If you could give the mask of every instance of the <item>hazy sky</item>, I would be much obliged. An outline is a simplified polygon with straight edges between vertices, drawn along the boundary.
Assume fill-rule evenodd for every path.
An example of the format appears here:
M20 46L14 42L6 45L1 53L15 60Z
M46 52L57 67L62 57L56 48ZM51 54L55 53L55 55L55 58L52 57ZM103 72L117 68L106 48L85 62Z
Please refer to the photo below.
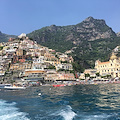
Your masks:
M0 31L7 34L11 34L18 35L22 33L29 33L40 28L54 24L59 26L74 25L81 22L88 17L91 16L97 19L103 19L106 21L107 25L111 27L115 32L120 32L120 0L0 0Z

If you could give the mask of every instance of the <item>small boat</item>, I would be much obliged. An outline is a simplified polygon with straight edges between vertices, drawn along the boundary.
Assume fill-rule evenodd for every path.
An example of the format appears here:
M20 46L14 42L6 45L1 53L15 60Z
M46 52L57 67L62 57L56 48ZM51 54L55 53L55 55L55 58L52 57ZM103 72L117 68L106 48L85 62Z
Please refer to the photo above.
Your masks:
M58 87L65 86L67 85L61 84L55 84L57 85L53 85L53 87Z
M39 93L38 92L38 96L41 96L43 94Z
M12 85L14 86L10 85L6 85L5 84L4 89L13 90L26 89L26 87L18 86Z

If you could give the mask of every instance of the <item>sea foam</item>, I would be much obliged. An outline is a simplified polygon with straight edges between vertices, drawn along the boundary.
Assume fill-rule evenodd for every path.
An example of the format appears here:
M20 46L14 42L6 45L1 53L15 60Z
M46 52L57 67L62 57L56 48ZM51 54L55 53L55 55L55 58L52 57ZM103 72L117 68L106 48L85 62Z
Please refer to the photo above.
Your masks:
M72 110L71 106L69 105L67 105L64 110L63 108L58 115L62 116L65 120L72 120L77 114L73 111Z
M116 116L115 114L110 114L100 113L96 113L92 114L91 112L91 114L85 113L81 113L77 116L81 119L84 120L106 120L112 117L112 118Z
M9 103L8 102L4 100L0 100L0 120L30 120L26 117L27 113L21 112L19 110L15 105L17 104L15 102Z

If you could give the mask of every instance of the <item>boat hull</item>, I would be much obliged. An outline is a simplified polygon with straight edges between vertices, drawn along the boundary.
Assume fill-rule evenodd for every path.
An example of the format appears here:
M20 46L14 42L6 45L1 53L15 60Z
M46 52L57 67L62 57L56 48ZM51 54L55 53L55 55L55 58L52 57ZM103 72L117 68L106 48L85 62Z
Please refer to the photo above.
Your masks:
M5 86L4 89L11 90L15 90L26 89L26 87L15 87L9 86L11 87Z

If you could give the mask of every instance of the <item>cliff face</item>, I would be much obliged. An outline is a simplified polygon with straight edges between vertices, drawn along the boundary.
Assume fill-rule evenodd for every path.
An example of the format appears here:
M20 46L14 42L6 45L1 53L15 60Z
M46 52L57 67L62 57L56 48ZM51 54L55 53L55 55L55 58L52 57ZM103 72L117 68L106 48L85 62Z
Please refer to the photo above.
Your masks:
M91 41L102 38L110 38L112 36L116 36L116 35L112 30L111 28L107 26L104 20L95 19L92 17L88 17L88 18L83 21L83 22L76 25L76 32L80 34L80 38L82 38L86 40Z
M115 32L109 27L106 24L104 20L94 19L93 17L89 17L87 18L82 22L76 25L62 26L50 25L52 26L42 28L42 29L37 30L32 32L33 33L28 34L29 37L33 37L32 38L37 40L39 42L37 43L42 43L50 41L58 41L58 42L62 40L63 41L70 41L74 44L78 44L82 42L81 41L85 40L88 41L92 41L103 38L110 38L112 36L116 36Z

